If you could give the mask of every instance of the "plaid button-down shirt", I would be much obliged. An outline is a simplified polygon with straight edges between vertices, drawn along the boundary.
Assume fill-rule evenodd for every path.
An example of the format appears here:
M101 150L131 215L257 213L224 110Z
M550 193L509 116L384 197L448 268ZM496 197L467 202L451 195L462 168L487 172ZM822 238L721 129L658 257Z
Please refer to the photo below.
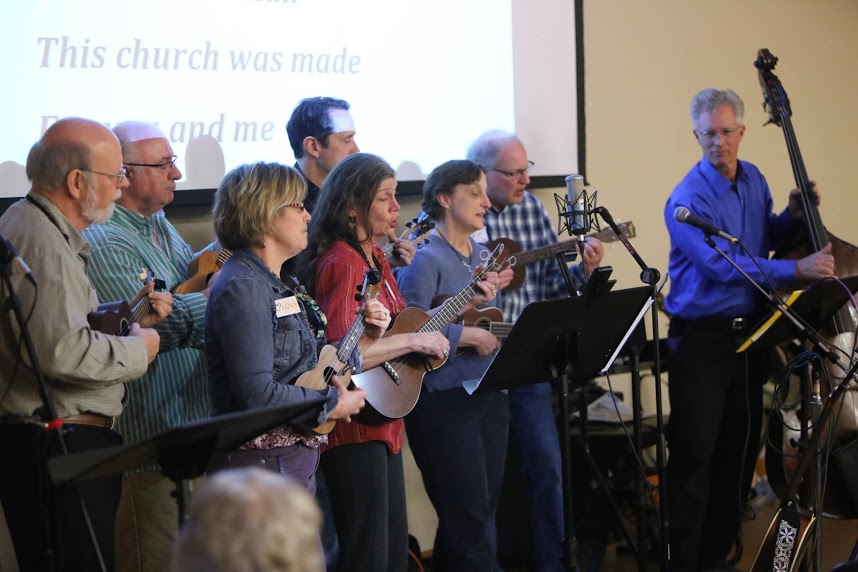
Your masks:
M546 211L539 199L529 192L525 192L523 201L517 205L508 206L499 212L493 207L489 208L485 215L485 224L489 239L508 238L519 244L521 252L556 244L559 240ZM525 306L534 301L565 297L568 293L562 273L555 259L552 257L527 266L526 279L524 285L518 290L504 292L502 308L505 320L513 322L518 319ZM579 264L569 270L573 280L578 288L583 284L583 271Z

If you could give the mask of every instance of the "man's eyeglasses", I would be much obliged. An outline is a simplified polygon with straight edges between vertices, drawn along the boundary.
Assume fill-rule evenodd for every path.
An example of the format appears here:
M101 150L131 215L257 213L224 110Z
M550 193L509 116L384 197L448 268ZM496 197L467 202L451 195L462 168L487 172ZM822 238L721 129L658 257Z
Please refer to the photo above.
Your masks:
M696 131L697 135L701 138L711 141L717 136L719 136L724 139L731 137L742 129L742 126L736 126L738 127L715 130L710 130Z
M502 174L509 179L519 178L520 177L531 172L535 165L533 161L528 161L527 167L523 169L507 170L496 168L492 168L491 170Z
M284 205L284 208L289 207L291 207L299 209L299 211L303 213L305 209L304 204L303 202L300 202L296 203L291 203Z
M171 159L162 163L155 164L151 163L146 163L126 162L123 164L130 166L135 166L157 168L162 171L165 171L171 169L175 163L177 159L177 155L173 154Z
M123 167L119 172L115 173L111 173L98 171L89 169L81 169L81 171L97 174L110 177L117 179L117 184L121 185L125 179L127 175L127 171Z

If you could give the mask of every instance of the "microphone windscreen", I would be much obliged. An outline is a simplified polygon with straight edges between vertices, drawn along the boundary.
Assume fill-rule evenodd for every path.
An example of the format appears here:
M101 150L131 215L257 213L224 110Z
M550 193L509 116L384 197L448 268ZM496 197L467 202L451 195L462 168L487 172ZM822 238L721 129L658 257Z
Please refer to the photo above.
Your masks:
M674 214L674 218L679 222L685 222L691 214L690 210L686 207L680 206L675 209Z

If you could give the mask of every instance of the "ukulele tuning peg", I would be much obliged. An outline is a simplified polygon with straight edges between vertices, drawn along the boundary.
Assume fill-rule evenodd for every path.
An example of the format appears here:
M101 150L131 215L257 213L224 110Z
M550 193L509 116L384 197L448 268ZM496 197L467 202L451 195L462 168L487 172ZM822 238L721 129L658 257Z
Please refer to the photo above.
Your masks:
M358 293L354 295L355 301L359 302L362 301L362 294L360 293Z
M367 283L371 285L376 285L380 283L381 279L381 274L376 268L368 273L367 278Z

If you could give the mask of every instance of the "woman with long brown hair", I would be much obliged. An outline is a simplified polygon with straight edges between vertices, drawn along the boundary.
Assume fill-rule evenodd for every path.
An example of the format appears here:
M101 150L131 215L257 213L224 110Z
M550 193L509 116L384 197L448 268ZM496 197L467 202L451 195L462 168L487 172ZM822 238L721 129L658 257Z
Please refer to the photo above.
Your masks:
M328 333L334 341L344 334L355 312L354 287L368 268L379 269L382 277L379 300L395 315L407 307L378 241L385 238L397 226L400 207L396 199L396 182L394 170L381 157L358 152L345 158L333 169L324 182L311 226L308 247L297 266L303 269L302 277L311 293L328 312ZM340 424L333 431L322 455L321 466L330 496L332 513L340 548L338 571L402 571L407 565L407 524L401 451L403 422L398 418L375 426L356 421L348 425ZM387 334L363 354L365 370L409 353L418 353L437 360L448 355L450 343L440 332ZM497 274L489 273L479 285L484 294L473 299L475 304L493 298L498 284Z

